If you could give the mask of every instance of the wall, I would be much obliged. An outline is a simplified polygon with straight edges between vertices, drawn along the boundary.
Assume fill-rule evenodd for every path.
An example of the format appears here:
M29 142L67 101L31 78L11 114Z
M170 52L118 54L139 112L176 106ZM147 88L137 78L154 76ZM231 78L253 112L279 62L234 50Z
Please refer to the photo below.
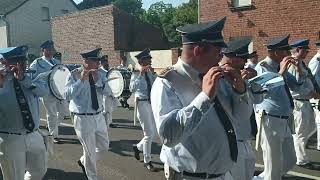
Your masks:
M0 19L0 48L4 48L8 47L8 40L7 31L7 27L6 22Z
M222 17L227 16L227 20L224 32L225 39L227 40L231 37L240 36L253 36L254 40L253 45L255 50L257 50L261 60L266 56L266 50L263 45L269 38L286 34L291 34L290 42L299 39L303 39L307 38L311 40L311 49L307 61L316 53L314 42L320 39L320 0L288 0L284 1L280 0L252 0L253 4L253 8L247 10L237 11L232 11L229 6L231 0L201 0L200 4L201 6L200 14L201 22L205 22L215 20Z
M63 14L62 10L77 11L77 9L74 5L70 0L30 0L14 11L12 13L8 14L6 18L9 24L9 31L10 41L9 46L16 46L24 44L29 46L29 53L37 55L41 54L39 48L40 44L49 39L51 39L51 33L50 18L53 17L58 16ZM49 7L49 19L45 21L42 11L42 7Z
M110 66L114 67L119 65L121 54L125 54L127 52L141 50L145 48L158 49L167 48L167 44L161 37L162 33L159 29L155 28L150 25L142 24L133 17L111 5L112 6L105 6L72 13L61 17L54 18L52 25L53 39L56 43L57 50L61 51L63 54L63 58L66 63L81 63L82 59L79 54L80 52L88 49L92 49L96 47L101 47L104 54L108 54Z

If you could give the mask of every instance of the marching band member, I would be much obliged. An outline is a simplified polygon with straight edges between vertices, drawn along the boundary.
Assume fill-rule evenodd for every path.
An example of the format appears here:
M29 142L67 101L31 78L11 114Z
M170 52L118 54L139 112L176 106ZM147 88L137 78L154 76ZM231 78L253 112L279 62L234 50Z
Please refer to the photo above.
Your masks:
M293 134L294 145L296 154L297 160L296 164L301 167L308 168L313 168L313 166L310 162L307 155L306 150L306 145L308 141L311 136L315 131L315 121L314 112L311 104L309 100L312 98L319 98L320 88L312 74L311 70L305 64L304 60L308 53L309 47L309 40L305 39L306 40L299 40L294 42L291 46L293 48L292 52L292 56L298 61L298 65L300 68L300 73L295 66L290 65L287 72L298 78L298 75L302 80L299 88L295 90L291 90L292 97L294 98L294 103L295 107L293 111L294 120L295 128L295 134Z
M318 85L320 85L320 41L318 41L317 43L316 41L317 52L315 56L311 59L308 65ZM314 109L315 113L315 117L317 129L317 150L320 151L320 109L319 98L317 99L313 99L313 101L315 101L316 106Z
M112 94L109 96L104 96L103 101L104 99L104 114L107 125L112 128L115 128L116 126L117 125L113 124L112 115L112 113L116 99ZM107 73L109 70L108 56L106 55L105 55L101 57L101 65L100 70L101 68L103 74L104 72L107 76Z
M98 70L100 59L99 55L102 48L98 48L88 52L80 53L84 60L84 67L76 69L68 76L66 85L65 94L70 103L69 108L74 120L74 127L77 135L83 147L83 154L77 164L82 168L82 170L89 180L98 180L97 173L96 162L109 148L109 140L107 128L104 116L103 115L103 96L108 96L112 93L106 81L106 75Z
M218 66L218 63L221 59L221 48L226 46L223 39L222 32L226 18L217 21L199 24L192 24L177 28L182 35L183 48L182 55L176 64L162 72L153 84L151 95L151 101L157 129L163 144L160 156L161 161L165 163L165 175L167 179L174 180L204 179L217 180L233 180L230 171L237 160L238 152L236 136L231 119L232 116L237 116L233 109L241 100L246 100L245 91L245 85L239 73L229 66L223 69ZM234 90L232 94L226 91L225 83L230 83Z
M234 111L238 111L241 112L241 116L234 117L232 118L236 133L238 149L239 152L237 161L230 172L235 180L250 180L253 178L255 169L255 155L250 144L252 137L251 133L252 129L250 120L253 110L253 104L256 103L262 102L263 98L263 94L253 94L252 90L247 87L246 96L247 101L240 101L238 106L235 106ZM232 40L227 44L227 48L222 51L224 55L220 63L220 66L230 66L241 72L241 77L245 80L251 79L257 75L256 71L250 67L244 68L246 61L251 57L255 55L255 53L248 53L248 47L251 42L251 38L245 37L247 38L236 38ZM232 93L233 89L228 87L229 93Z
M257 65L255 69L258 75L262 74L264 72L274 72L279 74L284 77L285 84L281 86L270 89L266 94L266 96L262 103L255 105L255 110L257 114L261 114L261 117L257 117L257 124L262 125L261 140L261 147L263 151L264 171L255 179L274 180L280 180L282 176L292 168L296 161L292 136L288 121L291 121L291 117L294 106L293 100L289 88L298 87L298 79L287 73L288 65L294 62L292 57L289 56L291 47L288 43L289 35L286 36L274 38L267 42L266 46L268 50L268 56Z
M148 170L153 172L155 170L151 162L151 150L152 142L156 134L156 129L153 115L150 102L150 94L152 85L155 79L155 77L152 72L153 70L151 66L151 61L152 57L151 57L149 48L142 51L142 52L135 56L137 58L140 65L140 71L137 73L133 73L130 82L130 91L135 94L135 98L137 102L137 116L139 120L142 127L144 136L142 140L137 144L133 146L134 155L137 160L140 160L139 152L143 152L144 160L144 165Z
M67 106L63 105L64 102L59 100L50 93L49 92L47 96L42 98L42 101L46 111L47 122L47 126L49 130L49 134L53 136L53 142L56 143L60 143L58 136L59 135L58 130L59 123L65 118L63 117L68 115L67 109L63 109ZM35 78L41 73L47 72L51 70L53 66L60 63L58 60L53 58L53 56L56 52L54 46L54 42L50 40L49 40L45 42L40 46L43 56L39 58L34 60L29 69L37 71L33 74L33 78Z
M32 81L29 74L25 74L27 57L26 56L28 47L24 46L20 46L1 54L5 60L0 61L5 65L5 69L0 70L0 97L1 101L6 103L0 103L0 136L3 140L0 149L0 164L4 180L19 180L31 178L37 180L41 180L46 172L46 162L47 160L46 149L43 138L39 132L40 117L39 112L39 105L38 98L46 95L49 91L46 83L40 80ZM25 176L26 170L31 177Z

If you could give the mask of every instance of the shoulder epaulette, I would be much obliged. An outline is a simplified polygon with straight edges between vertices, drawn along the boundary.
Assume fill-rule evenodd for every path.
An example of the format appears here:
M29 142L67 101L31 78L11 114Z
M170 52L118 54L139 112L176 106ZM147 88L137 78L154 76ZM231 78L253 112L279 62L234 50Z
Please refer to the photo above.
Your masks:
M165 78L168 74L170 72L174 70L174 68L172 67L168 67L166 68L162 71L160 73L158 76L162 78Z

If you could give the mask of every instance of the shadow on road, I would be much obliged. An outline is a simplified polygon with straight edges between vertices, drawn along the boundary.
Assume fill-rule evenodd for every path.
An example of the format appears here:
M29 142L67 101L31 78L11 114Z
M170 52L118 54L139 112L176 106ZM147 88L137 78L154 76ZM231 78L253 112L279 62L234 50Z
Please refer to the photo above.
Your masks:
M133 158L133 154L132 145L135 144L136 144L140 141L134 140L120 140L118 141L111 141L110 144L110 149L109 151L119 155L122 156L126 156L130 157L132 156ZM160 154L161 148L160 144L154 143L152 145L152 154Z
M54 169L48 168L47 172L43 180L64 180L62 179L71 180L86 180L86 179L83 173L75 172L66 172L62 170L58 169Z

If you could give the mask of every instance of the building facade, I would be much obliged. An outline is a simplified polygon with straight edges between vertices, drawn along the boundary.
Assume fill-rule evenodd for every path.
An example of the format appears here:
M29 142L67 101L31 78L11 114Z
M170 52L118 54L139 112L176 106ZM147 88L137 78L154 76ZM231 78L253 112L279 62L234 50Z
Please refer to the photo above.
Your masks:
M310 39L310 47L311 49L306 61L309 61L312 56L316 53L315 42L320 39L320 0L305 0L301 1L295 0L234 0L200 0L200 22L207 22L226 16L227 18L224 32L224 36L227 41L238 36L251 36L254 38L251 51L253 49L258 51L261 60L265 57L267 53L266 49L263 45L269 38L286 34L291 34L290 41L294 41L298 39Z
M55 41L57 50L62 52L64 63L81 63L82 59L80 56L80 52L98 47L102 47L102 53L107 54L109 58L109 62L111 66L118 66L122 56L127 56L129 52L142 50L145 48L155 49L159 50L168 48L168 42L160 29L141 22L134 17L120 10L112 5L100 7L80 11L52 19L52 26L53 40Z
M51 32L51 19L54 17L60 16L71 12L78 11L76 4L71 0L1 0L0 7L0 48L13 46L24 45L28 45L30 49L29 53L39 56L40 52L39 46L43 42L49 39L52 39Z

